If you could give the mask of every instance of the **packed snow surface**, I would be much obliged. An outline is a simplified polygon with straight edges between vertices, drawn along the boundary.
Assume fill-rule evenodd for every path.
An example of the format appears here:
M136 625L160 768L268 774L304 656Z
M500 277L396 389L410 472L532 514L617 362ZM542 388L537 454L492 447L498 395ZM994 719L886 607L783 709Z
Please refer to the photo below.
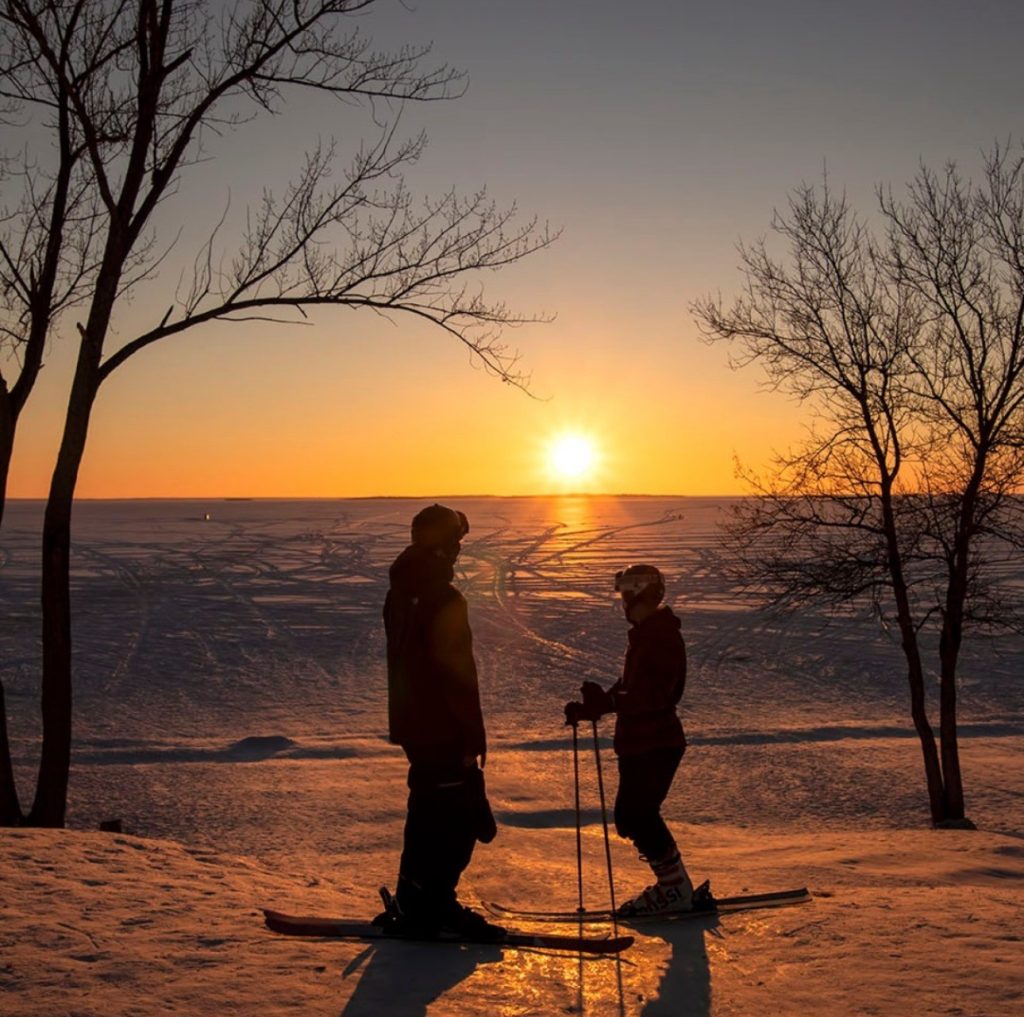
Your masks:
M0 1013L29 1017L250 1013L370 1014L1016 1014L1024 1011L1024 767L1024 640L1009 635L974 637L965 656L960 687L962 760L974 832L929 830L919 746L909 721L900 649L892 636L869 615L806 612L787 618L764 613L726 579L715 536L730 503L705 498L447 499L471 518L456 580L470 602L490 750L486 773L501 835L478 851L461 887L466 899L573 908L576 900L572 757L561 709L583 680L614 681L625 644L625 623L610 587L615 570L641 560L662 568L687 641L690 670L683 712L690 746L665 811L693 872L723 894L808 885L813 903L637 930L637 943L617 961L496 948L290 940L262 928L258 907L365 918L375 912L377 884L394 882L405 801L403 757L386 740L381 606L389 563L406 543L410 516L430 500L82 502L74 523L75 736L68 832L8 831L0 835ZM15 502L0 534L0 661L22 798L30 800L37 757L39 503ZM582 739L585 898L595 908L608 900L593 745ZM612 834L618 896L642 888L649 872ZM121 818L126 834L87 833L107 818ZM614 792L614 758L602 738L605 784Z

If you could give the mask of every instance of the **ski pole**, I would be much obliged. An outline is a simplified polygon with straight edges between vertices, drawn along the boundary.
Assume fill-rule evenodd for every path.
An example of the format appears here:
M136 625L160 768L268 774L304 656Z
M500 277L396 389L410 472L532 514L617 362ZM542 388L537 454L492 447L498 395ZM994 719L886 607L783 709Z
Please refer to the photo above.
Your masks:
M576 839L576 856L578 887L578 913L582 915L584 910L582 862L580 789L579 766L578 731L577 723L572 723L572 730L575 803Z
M592 720L595 757L603 828L613 927L617 936L617 910L615 896L609 834L608 827L606 803L600 754L598 729L597 720Z

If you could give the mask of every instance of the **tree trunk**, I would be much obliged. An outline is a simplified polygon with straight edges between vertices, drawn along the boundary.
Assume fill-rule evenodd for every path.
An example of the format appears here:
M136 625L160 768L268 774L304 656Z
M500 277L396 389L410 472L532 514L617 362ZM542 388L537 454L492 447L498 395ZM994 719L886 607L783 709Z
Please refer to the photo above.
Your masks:
M10 755L5 699L3 685L0 681L0 827L19 826L23 820L16 787ZM15 422L11 401L5 381L0 377L0 525L2 525L6 496L6 488L13 445Z
M63 827L65 817L72 731L71 639L70 622L69 569L70 533L70 502L50 495L44 523L42 584L43 636L42 715L43 735L40 765L35 798L28 820L28 826Z
M958 744L957 717L957 695L955 678L956 666L955 659L949 666L943 658L940 691L940 727L942 766L945 789L945 820L963 820L965 816L965 807Z
M967 599L972 535L975 529L978 498L987 463L987 443L983 442L978 449L973 471L960 500L957 528L949 574L939 647L940 663L940 728L943 772L945 784L946 821L958 825L973 826L965 818L965 806L958 743L956 678L963 637L964 610Z
M908 661L908 682L910 689L912 719L920 741L926 778L932 824L941 823L946 817L946 801L944 780L934 733L927 716L923 672L915 636L913 643L913 649L910 653L905 642L904 651Z
M927 716L923 670L916 629L914 625L899 543L890 481L883 480L881 492L882 519L888 554L888 566L901 636L901 644L908 667L907 675L911 701L911 716L920 741L926 778L930 811L933 824L941 822L945 817L946 808L943 775L934 733ZM884 461L880 458L879 462L884 474Z
M940 730L943 772L945 784L946 821L956 821L965 819L965 808L958 745L956 676L962 639L963 605L966 599L967 547L960 546L957 550L956 558L949 582L939 646L940 664Z
M59 827L64 825L70 764L72 729L72 649L69 590L71 513L78 472L85 447L90 415L99 385L100 344L89 341L87 331L82 340L62 441L52 480L44 518L42 553L42 631L43 653L42 696L43 743L35 799L26 825Z
M6 500L6 491L13 448L16 420L13 402L4 379L0 377L0 527L2 524Z
M945 788L935 736L927 715L924 677L917 635L911 620L909 600L905 586L894 584L903 650L908 666L907 676L911 701L911 716L920 742L928 792L930 813L933 824L942 822L946 816ZM897 576L902 581L902 572Z
M9 827L20 826L23 818L17 793L11 760L7 729L6 707L3 685L0 681L0 827Z

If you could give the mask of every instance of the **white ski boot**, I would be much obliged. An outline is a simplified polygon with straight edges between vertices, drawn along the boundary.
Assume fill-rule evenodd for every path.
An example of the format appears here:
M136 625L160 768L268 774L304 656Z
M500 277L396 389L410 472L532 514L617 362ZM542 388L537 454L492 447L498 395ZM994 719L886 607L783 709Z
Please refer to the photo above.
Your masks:
M658 881L646 888L636 897L620 906L617 913L623 917L680 913L688 912L694 909L694 889L677 849L661 859L649 863Z
M633 917L683 913L693 910L693 892L692 885L688 880L686 885L667 886L657 883L650 885L638 896L622 904L618 909L618 917Z

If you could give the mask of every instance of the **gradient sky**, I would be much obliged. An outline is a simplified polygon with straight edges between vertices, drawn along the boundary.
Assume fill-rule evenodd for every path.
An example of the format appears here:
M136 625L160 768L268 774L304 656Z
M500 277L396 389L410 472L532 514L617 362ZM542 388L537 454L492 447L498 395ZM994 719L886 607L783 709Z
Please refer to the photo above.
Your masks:
M509 333L532 377L533 400L473 368L461 345L421 324L348 311L322 312L308 328L222 324L150 347L116 372L100 393L78 490L80 497L319 496L542 493L567 487L546 469L545 448L553 436L569 428L593 436L602 453L594 476L572 488L610 492L714 494L739 492L733 457L755 467L801 433L800 408L760 391L757 369L730 372L726 348L702 345L686 307L709 290L729 294L738 283L736 242L760 236L792 187L829 175L863 211L870 211L876 182L904 183L922 159L936 166L951 158L973 173L995 139L1022 139L1024 5L1017 2L752 2L595 2L591 0L418 0L411 9L383 0L363 25L383 43L433 41L435 57L467 70L470 90L459 101L409 108L403 120L410 131L427 128L431 145L408 181L420 193L487 186L493 196L564 229L555 247L488 279L488 294L521 310L555 314L554 322ZM286 116L248 126L213 150L216 160L190 170L177 197L164 208L166 239L184 223L175 256L190 262L189 248L228 201L236 208L265 184L281 186L311 141L332 135L353 146L368 121L359 111L305 101ZM70 375L72 344L57 339L20 429L9 491L13 497L43 497L48 487ZM124 339L170 304L178 272L173 258L119 320Z

